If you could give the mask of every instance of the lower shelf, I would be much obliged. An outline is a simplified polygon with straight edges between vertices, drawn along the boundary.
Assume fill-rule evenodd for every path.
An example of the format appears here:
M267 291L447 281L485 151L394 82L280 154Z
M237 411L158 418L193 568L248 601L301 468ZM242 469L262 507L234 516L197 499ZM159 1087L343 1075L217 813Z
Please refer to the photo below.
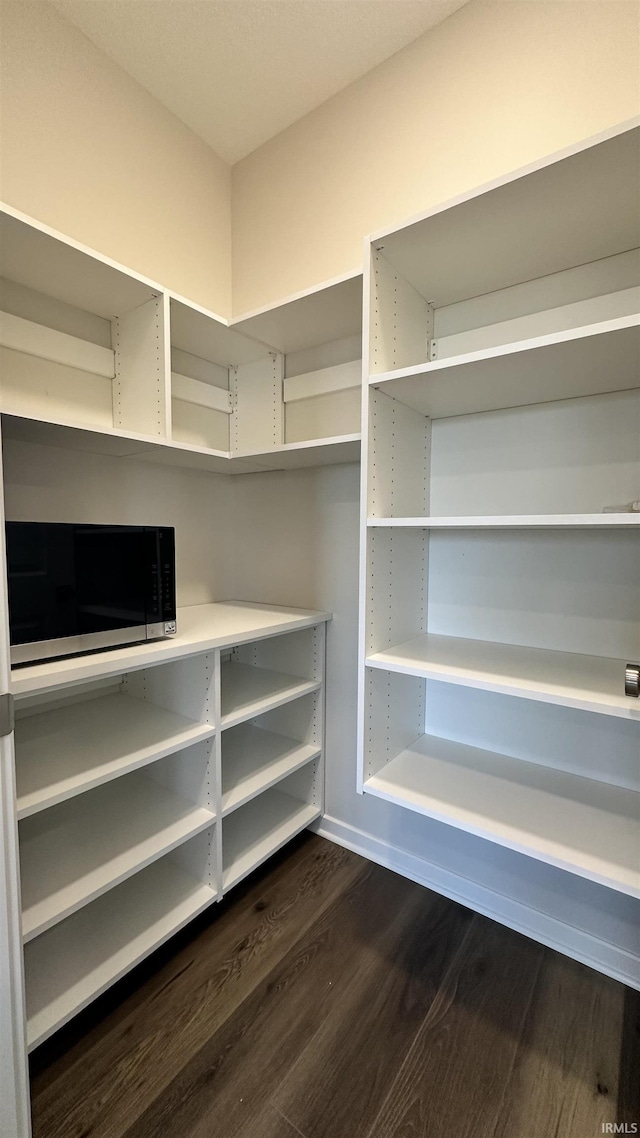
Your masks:
M25 946L25 961L29 1050L36 1047L155 949L212 903L217 896L214 890L191 877L167 858L149 867Z
M321 682L301 678L273 670L239 662L232 661L222 666L221 695L221 728L228 728L319 689Z
M23 911L23 939L27 941L41 933L191 837L212 825L214 813L187 800L135 772L25 820L20 825L20 847Z
M302 802L279 790L270 789L231 815L223 822L223 891L225 892L240 881L299 832L320 816L321 810L314 805Z
M364 783L367 792L635 897L640 897L640 794L593 780L437 737L424 735Z
M242 806L256 796L319 756L321 749L315 745L302 743L251 724L242 724L225 732L222 737L222 817Z

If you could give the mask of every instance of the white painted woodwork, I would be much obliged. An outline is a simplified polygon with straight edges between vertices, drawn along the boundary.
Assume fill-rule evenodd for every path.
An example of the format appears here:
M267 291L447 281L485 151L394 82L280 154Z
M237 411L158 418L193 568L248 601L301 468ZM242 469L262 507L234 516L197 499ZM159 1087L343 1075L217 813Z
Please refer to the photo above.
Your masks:
M594 145L586 144L568 157L552 156L535 169L519 170L496 183L476 189L458 199L442 205L390 232L373 234L374 246L384 245L384 255L398 273L437 308L621 253L638 246L637 213L637 174L639 163L640 128L622 129L618 134Z
M285 404L284 435L287 444L304 443L333 445L338 455L341 439L350 435L360 438L361 416L361 386L333 393ZM354 452L354 456L346 461L359 461L359 447ZM307 453L311 458L314 454L308 445L305 451L300 450L301 454ZM331 453L326 448L322 451L318 455ZM290 452L291 458L296 452ZM323 464L320 460L317 465Z
M284 369L284 358L281 354L272 352L258 361L232 367L230 371L230 388L233 406L231 421L231 451L241 456L274 449L284 443L284 407L282 396Z
M433 418L474 413L630 389L638 387L638 357L640 350L640 318L636 315L585 327L481 350L370 377L370 382L401 402Z
M632 528L640 525L640 513L631 512L627 513L508 515L493 515L402 517L370 517L366 524L371 527L425 528L432 529L500 529L504 528L525 529L572 528Z
M231 414L231 398L229 392L209 384L172 371L172 391L174 399L177 399L229 415Z
M354 360L347 363L335 365L330 367L284 379L283 399L286 404L352 388L360 388L362 376L361 360Z
M26 1031L24 965L21 942L18 831L15 809L16 792L13 736L0 736L0 1133L25 1138L31 1137L28 1075L26 1053ZM9 633L5 543L0 539L0 695L7 695L10 686ZM0 533L4 528L5 511L3 498L0 494ZM3 478L3 452L0 444L0 486Z
M434 335L433 305L396 271L380 250L374 246L371 252L372 263L371 274L371 300L369 354L371 375L414 365L429 358L429 346Z
M545 308L525 315L444 336L438 335L436 330L430 359L442 359L504 344L514 343L541 335L547 335L636 314L640 306L640 287L636 284L626 289L571 303L552 309Z
M520 697L640 721L640 706L624 695L624 660L460 638L429 633L366 657L367 666Z
M640 796L630 791L474 747L426 735L396 756L365 783L368 792L445 822L636 897L640 897Z
M232 328L247 335L255 337L279 352L289 354L358 335L362 325L362 272L328 281L319 286L294 295L278 303L237 317L231 323Z
M175 863L173 854L151 865L26 945L25 954L28 993L27 1006L29 1048L35 1047L192 919L217 899L212 888L183 870Z
M223 885L225 892L237 884L253 870L320 815L321 811L315 805L302 802L279 789L274 788L266 791L259 797L231 814L222 822L224 859Z
M22 889L23 937L27 942L191 837L212 825L215 816L212 811L181 798L137 773L132 773L20 822L20 856Z
M114 354L111 349L5 312L0 312L0 346L100 376L111 379L115 374Z
M62 659L15 669L12 674L11 689L17 695L38 691L53 690L98 677L106 677L179 659L216 648L223 648L277 634L311 626L330 618L330 613L242 602L220 602L215 604L190 606L179 610L177 617L178 633L176 637L111 650L82 657Z
M113 428L113 380L83 372L75 368L0 347L0 411L5 415L25 416L38 421L36 431L52 421L70 424L78 428L91 428L97 432L104 432L108 440Z
M245 723L224 732L222 738L222 817L227 815L319 756L321 747L297 741L249 723Z
M113 339L116 364L116 375L113 392L114 427L138 431L162 438L170 436L170 402L169 393L170 353L168 319L168 304L166 296L158 296L114 321Z
M196 723L161 707L116 693L21 718L17 722L15 746L16 751L17 817L21 819L93 788L213 735L215 729L207 724Z
M222 711L221 726L225 728L234 726L299 697L318 690L321 682L314 680L304 680L297 676L234 661L230 661L222 666L221 687L221 707Z

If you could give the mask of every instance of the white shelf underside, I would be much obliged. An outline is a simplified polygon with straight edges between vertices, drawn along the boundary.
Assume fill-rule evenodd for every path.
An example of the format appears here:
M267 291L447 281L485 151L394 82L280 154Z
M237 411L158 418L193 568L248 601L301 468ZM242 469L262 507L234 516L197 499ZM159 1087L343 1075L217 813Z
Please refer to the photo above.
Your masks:
M431 516L419 517L370 517L367 522L368 526L374 528L408 528L443 529L466 528L470 529L489 528L540 529L555 528L624 528L640 526L640 513L636 512L622 513L548 514L512 515Z
M272 670L236 662L223 664L221 686L221 726L226 729L300 697L318 690L321 685L320 681L311 681Z
M17 817L21 819L214 735L213 726L198 724L182 716L144 701L116 693L17 720L15 735L17 795Z
M624 696L624 674L626 661L556 651L431 634L425 635L369 656L366 661L367 666L505 694L640 721L640 701Z
M301 743L250 724L243 724L224 734L222 744L222 817L227 815L295 771L319 756L320 748L312 744Z
M640 795L628 790L440 738L423 736L364 783L367 792L635 897L640 897Z
M190 877L167 858L149 867L25 946L25 958L29 1049L35 1047L214 901L217 895L214 890Z
M321 815L318 807L301 802L278 790L271 789L230 816L223 824L223 888L225 892L240 881L299 832Z
M199 832L213 825L216 817L212 811L189 802L140 774L135 773L91 792L27 819L20 825L20 853L22 880L23 937L26 942L49 928Z

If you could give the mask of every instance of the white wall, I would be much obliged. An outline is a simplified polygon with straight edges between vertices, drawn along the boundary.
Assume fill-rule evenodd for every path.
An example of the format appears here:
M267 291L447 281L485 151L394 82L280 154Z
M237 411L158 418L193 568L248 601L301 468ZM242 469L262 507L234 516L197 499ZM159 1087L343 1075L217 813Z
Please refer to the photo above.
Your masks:
M216 154L47 3L3 1L0 7L0 120L2 139L0 198L12 206L224 316L229 314L231 285L230 168Z
M632 117L640 108L639 4L625 0L475 0L238 163L233 169L234 314L248 311L362 266L362 236L377 229L389 228L403 219Z

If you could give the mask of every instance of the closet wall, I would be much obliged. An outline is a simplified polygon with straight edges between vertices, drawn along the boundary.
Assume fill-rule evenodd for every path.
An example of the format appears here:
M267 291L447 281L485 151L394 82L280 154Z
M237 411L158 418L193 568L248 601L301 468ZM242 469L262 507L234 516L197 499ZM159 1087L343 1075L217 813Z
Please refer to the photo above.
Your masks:
M388 226L636 115L640 106L639 6L626 0L472 0L456 13L237 164L233 170L234 313L242 313L362 265L362 236Z
M224 161L48 4L3 0L0 15L0 107L2 134L2 162L0 170L0 200L226 317L230 312L231 268L230 221L230 169Z

